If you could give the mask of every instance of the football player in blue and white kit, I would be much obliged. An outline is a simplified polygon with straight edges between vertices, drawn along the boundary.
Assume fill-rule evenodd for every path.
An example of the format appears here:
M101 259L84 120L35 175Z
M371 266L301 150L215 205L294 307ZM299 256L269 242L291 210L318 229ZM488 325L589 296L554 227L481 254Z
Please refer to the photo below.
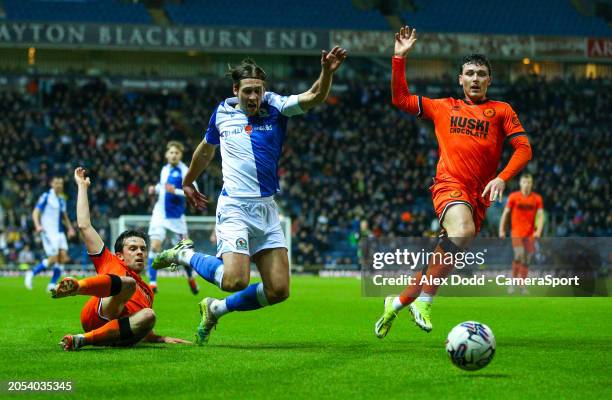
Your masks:
M284 301L289 295L290 272L286 242L280 223L278 208L273 197L280 190L277 169L289 117L301 114L325 101L329 93L333 75L347 57L346 50L335 46L330 52L322 51L320 76L310 89L303 93L286 97L265 90L266 72L249 58L230 70L235 97L227 99L218 105L212 115L204 138L195 151L188 171L183 181L183 189L188 200L198 209L203 209L207 200L192 184L206 168L214 156L217 145L221 145L223 188L217 204L216 217L217 255L213 256L194 252L192 242L184 241L158 255L153 264L156 268L172 267L178 264L192 267L205 279L225 291L236 292L223 299L205 298L200 302L201 323L198 327L197 340L199 344L206 343L219 318L229 312L253 310ZM251 260L255 263L260 273L262 282L249 285Z
M157 194L158 198L153 210L148 233L150 238L149 265L149 284L155 293L158 289L156 278L158 271L150 266L155 257L161 250L168 230L175 236L171 239L175 243L188 237L188 231L185 216L186 201L182 186L183 178L189 168L181 161L185 147L179 141L170 141L166 147L165 157L168 163L161 170L159 184L149 187L149 195ZM185 266L190 288L193 294L198 294L198 287L192 275L191 267Z
M66 202L63 197L64 187L64 178L57 176L51 179L51 188L40 196L32 213L32 217L36 233L40 234L46 256L34 269L26 272L25 279L25 285L27 289L32 290L32 285L33 277L49 267L53 267L53 272L51 280L47 287L47 291L53 289L60 277L64 267L64 264L68 259L67 251L68 247L65 229L66 227L69 239L74 236L75 232L66 211Z

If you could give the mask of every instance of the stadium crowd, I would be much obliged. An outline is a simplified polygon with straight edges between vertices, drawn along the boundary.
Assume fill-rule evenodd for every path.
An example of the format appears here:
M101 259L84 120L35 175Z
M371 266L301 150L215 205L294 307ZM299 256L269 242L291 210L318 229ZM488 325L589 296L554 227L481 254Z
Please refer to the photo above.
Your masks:
M0 167L3 172L0 184L0 263L29 263L41 256L39 239L33 234L31 212L39 195L49 189L49 179L55 175L64 176L69 215L74 219L75 192L71 172L78 163L91 170L93 183L91 193L93 223L105 235L109 235L109 219L124 214L148 214L154 204L145 187L158 181L166 141L176 139L186 144L186 163L205 130L213 107L230 93L229 82L216 80L205 88L190 85L180 93L111 90L99 79L80 85L68 80L48 85L32 81L25 90L0 92ZM300 264L354 264L357 259L356 243L362 235L422 236L438 229L428 190L437 160L437 147L431 124L402 113L391 107L388 82L369 83L365 80L339 81L326 106L291 120L279 170L282 192L277 198L282 210L293 218L294 260ZM504 95L492 97L506 100L516 109L531 140L534 157L527 169L535 175L535 190L542 194L548 221L546 236L612 235L612 213L606 205L610 195L611 122L612 82L605 80L544 80L532 75L507 85L496 83ZM434 97L459 94L449 81L411 82L413 90L426 96L433 84L440 90ZM216 192L222 187L218 160L209 175ZM497 231L494 217L481 233L489 236ZM77 263L82 248L74 242L70 253ZM293 92L288 86L280 84L271 88L281 93ZM516 182L509 183L506 193L517 188ZM214 203L207 212L214 215Z

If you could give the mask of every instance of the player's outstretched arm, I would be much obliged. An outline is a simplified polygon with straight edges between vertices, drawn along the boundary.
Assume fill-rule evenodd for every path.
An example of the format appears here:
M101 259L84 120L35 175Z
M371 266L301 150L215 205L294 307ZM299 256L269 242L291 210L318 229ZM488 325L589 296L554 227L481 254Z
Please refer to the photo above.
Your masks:
M89 254L99 254L102 250L104 246L104 242L92 225L91 223L88 196L88 188L91 183L90 178L86 176L86 170L81 167L76 167L74 174L74 178L78 188L77 197L77 225Z
M417 40L416 29L411 29L407 26L403 26L395 35L394 44L394 55L392 61L392 79L391 83L392 103L394 106L405 112L419 116L423 115L425 108L434 108L430 105L431 100L411 94L409 90L406 78L406 57L412 50Z
M169 337L157 335L152 330L143 340L143 342L156 343L182 344L192 344L192 342L178 338Z
M183 179L183 191L185 196L191 205L200 210L204 209L208 202L207 197L200 193L194 184L195 180L204 172L214 157L216 150L216 146L208 143L203 139L194 152L189 168Z
M311 88L307 91L298 95L298 102L302 110L306 111L314 107L323 103L328 97L331 86L333 74L335 73L347 57L347 51L339 46L335 46L332 50L328 52L324 50L322 51L321 62L321 73L318 79L314 83Z

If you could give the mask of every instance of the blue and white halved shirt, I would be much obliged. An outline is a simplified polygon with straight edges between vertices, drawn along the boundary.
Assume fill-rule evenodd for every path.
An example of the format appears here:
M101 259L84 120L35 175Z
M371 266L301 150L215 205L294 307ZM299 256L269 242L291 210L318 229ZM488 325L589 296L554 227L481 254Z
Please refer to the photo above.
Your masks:
M187 172L188 168L183 162L179 162L175 167L170 164L166 164L162 169L160 175L160 180L156 187L156 191L158 194L158 199L154 207L153 215L163 218L172 219L181 218L185 213L186 205L186 201L182 186L183 178ZM166 191L166 184L172 184L175 188L175 193L170 193Z
M207 143L221 146L222 166L223 179L224 183L222 193L232 197L245 197L249 198L271 196L280 191L279 180L277 171L283 143L286 135L288 117L304 113L298 104L298 95L282 96L272 92L266 92L263 97L258 116L247 116L244 111L235 108L239 100L235 97L227 99L214 110L205 134L205 139Z
M64 227L62 221L63 214L66 212L66 203L64 199L56 194L54 190L52 188L40 196L36 204L36 208L40 210L41 214L41 220L40 218L41 225L45 232L50 233L60 233L64 232Z

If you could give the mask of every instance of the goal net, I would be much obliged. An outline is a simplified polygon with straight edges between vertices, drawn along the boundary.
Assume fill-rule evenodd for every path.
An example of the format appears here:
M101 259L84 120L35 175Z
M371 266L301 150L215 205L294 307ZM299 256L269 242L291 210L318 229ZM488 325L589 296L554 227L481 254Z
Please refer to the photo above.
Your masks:
M196 250L203 253L212 255L216 254L216 243L214 235L215 223L215 216L187 216L186 219L189 234L189 238L193 240ZM110 223L111 233L111 239L110 243L114 243L119 234L127 229L139 229L147 233L151 215L121 215L119 218L111 219ZM291 245L291 218L281 215L280 218L281 224L286 240L289 253L289 260L291 265L292 256ZM167 248L172 245L173 236L168 232L163 248Z

